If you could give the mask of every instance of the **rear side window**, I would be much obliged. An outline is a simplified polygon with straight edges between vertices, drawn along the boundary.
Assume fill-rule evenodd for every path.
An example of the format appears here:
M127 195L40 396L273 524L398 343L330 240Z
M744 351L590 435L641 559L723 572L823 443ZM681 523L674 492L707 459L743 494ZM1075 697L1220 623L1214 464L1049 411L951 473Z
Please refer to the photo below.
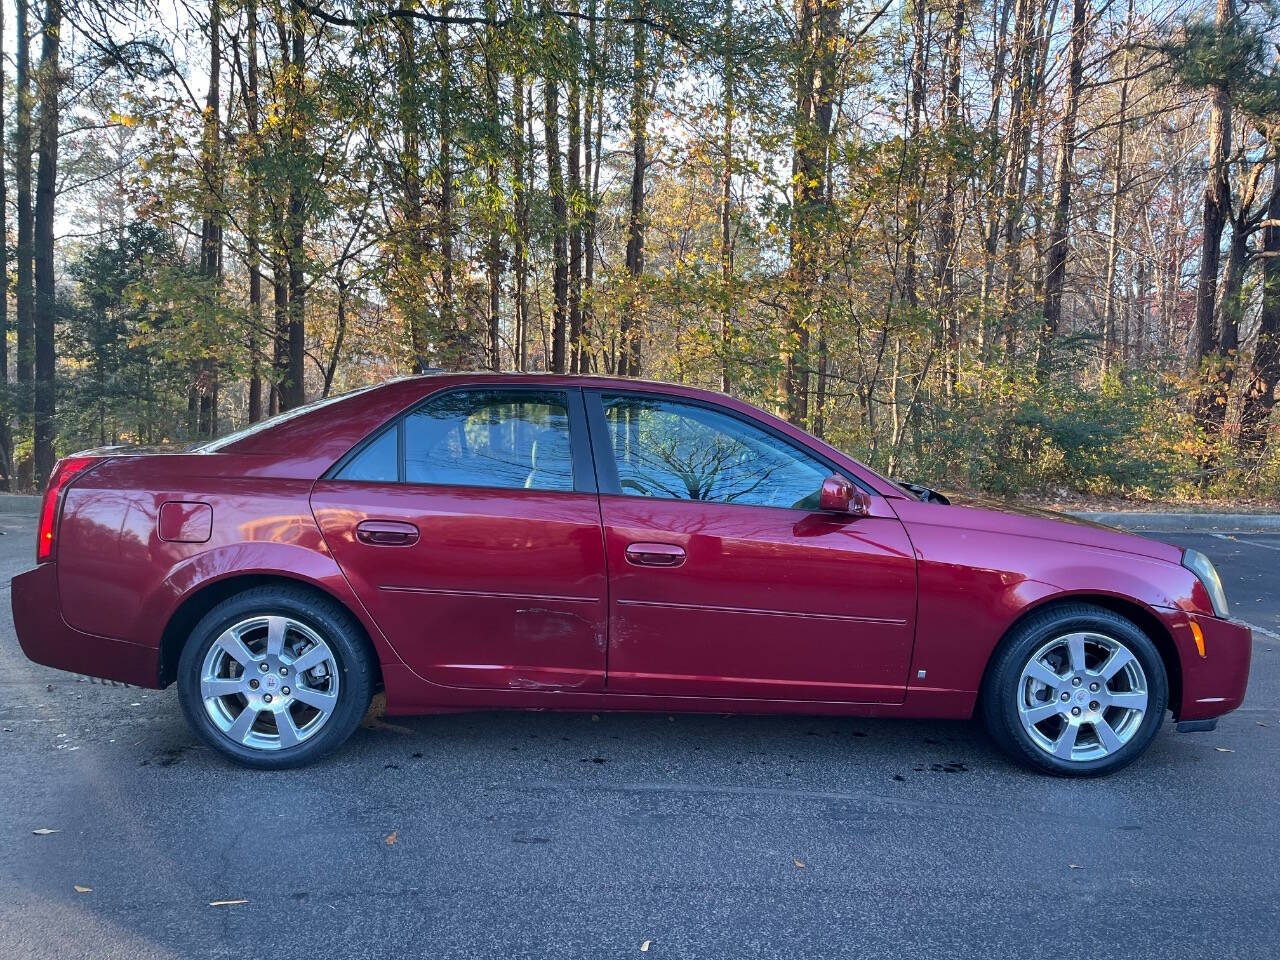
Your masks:
M340 475L340 479L370 482L396 483L399 478L398 449L398 427L393 427L386 430L371 442L354 458L345 466Z
M567 394L561 391L466 390L448 393L417 408L373 440L339 472L338 478L348 480L571 492L574 482Z

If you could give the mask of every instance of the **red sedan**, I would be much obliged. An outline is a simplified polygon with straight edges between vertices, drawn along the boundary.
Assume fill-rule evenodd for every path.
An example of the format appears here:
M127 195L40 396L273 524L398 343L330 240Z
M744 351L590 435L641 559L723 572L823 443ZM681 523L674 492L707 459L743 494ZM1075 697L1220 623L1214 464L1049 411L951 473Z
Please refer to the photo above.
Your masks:
M1099 527L954 504L926 489L897 485L801 430L739 401L687 387L600 378L466 374L405 379L319 402L195 449L165 454L106 449L61 460L42 504L36 568L12 580L13 615L24 653L38 663L151 688L176 682L187 719L205 742L245 765L280 768L312 761L346 741L380 688L392 715L481 709L698 711L952 718L981 715L994 738L1016 759L1055 774L1095 775L1114 771L1145 751L1171 709L1180 729L1209 729L1244 699L1251 653L1250 630L1230 620L1219 577L1204 555Z

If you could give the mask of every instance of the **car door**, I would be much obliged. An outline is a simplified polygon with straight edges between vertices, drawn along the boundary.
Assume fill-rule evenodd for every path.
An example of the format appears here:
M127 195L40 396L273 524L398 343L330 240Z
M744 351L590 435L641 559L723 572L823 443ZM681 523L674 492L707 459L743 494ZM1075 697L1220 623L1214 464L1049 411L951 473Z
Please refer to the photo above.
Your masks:
M871 516L830 515L816 510L822 481L837 470L764 424L704 402L647 393L587 391L609 573L610 619L607 690L660 695L893 703L904 699L914 634L916 565L904 528L882 498L872 495Z
M427 400L377 433L336 466L313 489L312 508L329 547L366 608L403 659L418 675L437 683L459 687L596 690L603 689L607 606L602 536L581 393L575 389L483 388L452 389Z

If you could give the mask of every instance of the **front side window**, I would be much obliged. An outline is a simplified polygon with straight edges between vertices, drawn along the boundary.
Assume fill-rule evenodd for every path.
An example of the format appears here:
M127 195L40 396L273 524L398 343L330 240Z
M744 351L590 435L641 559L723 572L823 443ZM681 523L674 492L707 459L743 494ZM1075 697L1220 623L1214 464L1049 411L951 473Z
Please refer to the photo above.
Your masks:
M343 468L338 478L352 480L381 480L388 473L388 456L395 456L396 475L405 483L571 492L574 486L567 394L562 391L465 390L448 393L430 401L403 417L400 423L372 441Z
M739 419L702 406L660 398L606 394L601 396L622 494L634 496L816 510L823 480L833 472L828 467L789 443Z

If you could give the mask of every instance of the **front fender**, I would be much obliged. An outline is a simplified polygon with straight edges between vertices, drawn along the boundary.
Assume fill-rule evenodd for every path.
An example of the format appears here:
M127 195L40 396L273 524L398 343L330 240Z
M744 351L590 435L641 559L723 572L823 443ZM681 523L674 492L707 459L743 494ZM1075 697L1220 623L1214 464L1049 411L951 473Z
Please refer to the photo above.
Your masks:
M1003 533L919 525L908 528L918 558L919 590L918 628L911 676L911 688L977 694L990 656L1010 628L1024 615L1056 600L1106 598L1138 607L1163 624L1172 636L1171 612L1198 608L1191 598L1197 581L1191 572L1166 560L1073 543L1054 543ZM1182 638L1174 635L1174 644L1183 663L1187 659Z

